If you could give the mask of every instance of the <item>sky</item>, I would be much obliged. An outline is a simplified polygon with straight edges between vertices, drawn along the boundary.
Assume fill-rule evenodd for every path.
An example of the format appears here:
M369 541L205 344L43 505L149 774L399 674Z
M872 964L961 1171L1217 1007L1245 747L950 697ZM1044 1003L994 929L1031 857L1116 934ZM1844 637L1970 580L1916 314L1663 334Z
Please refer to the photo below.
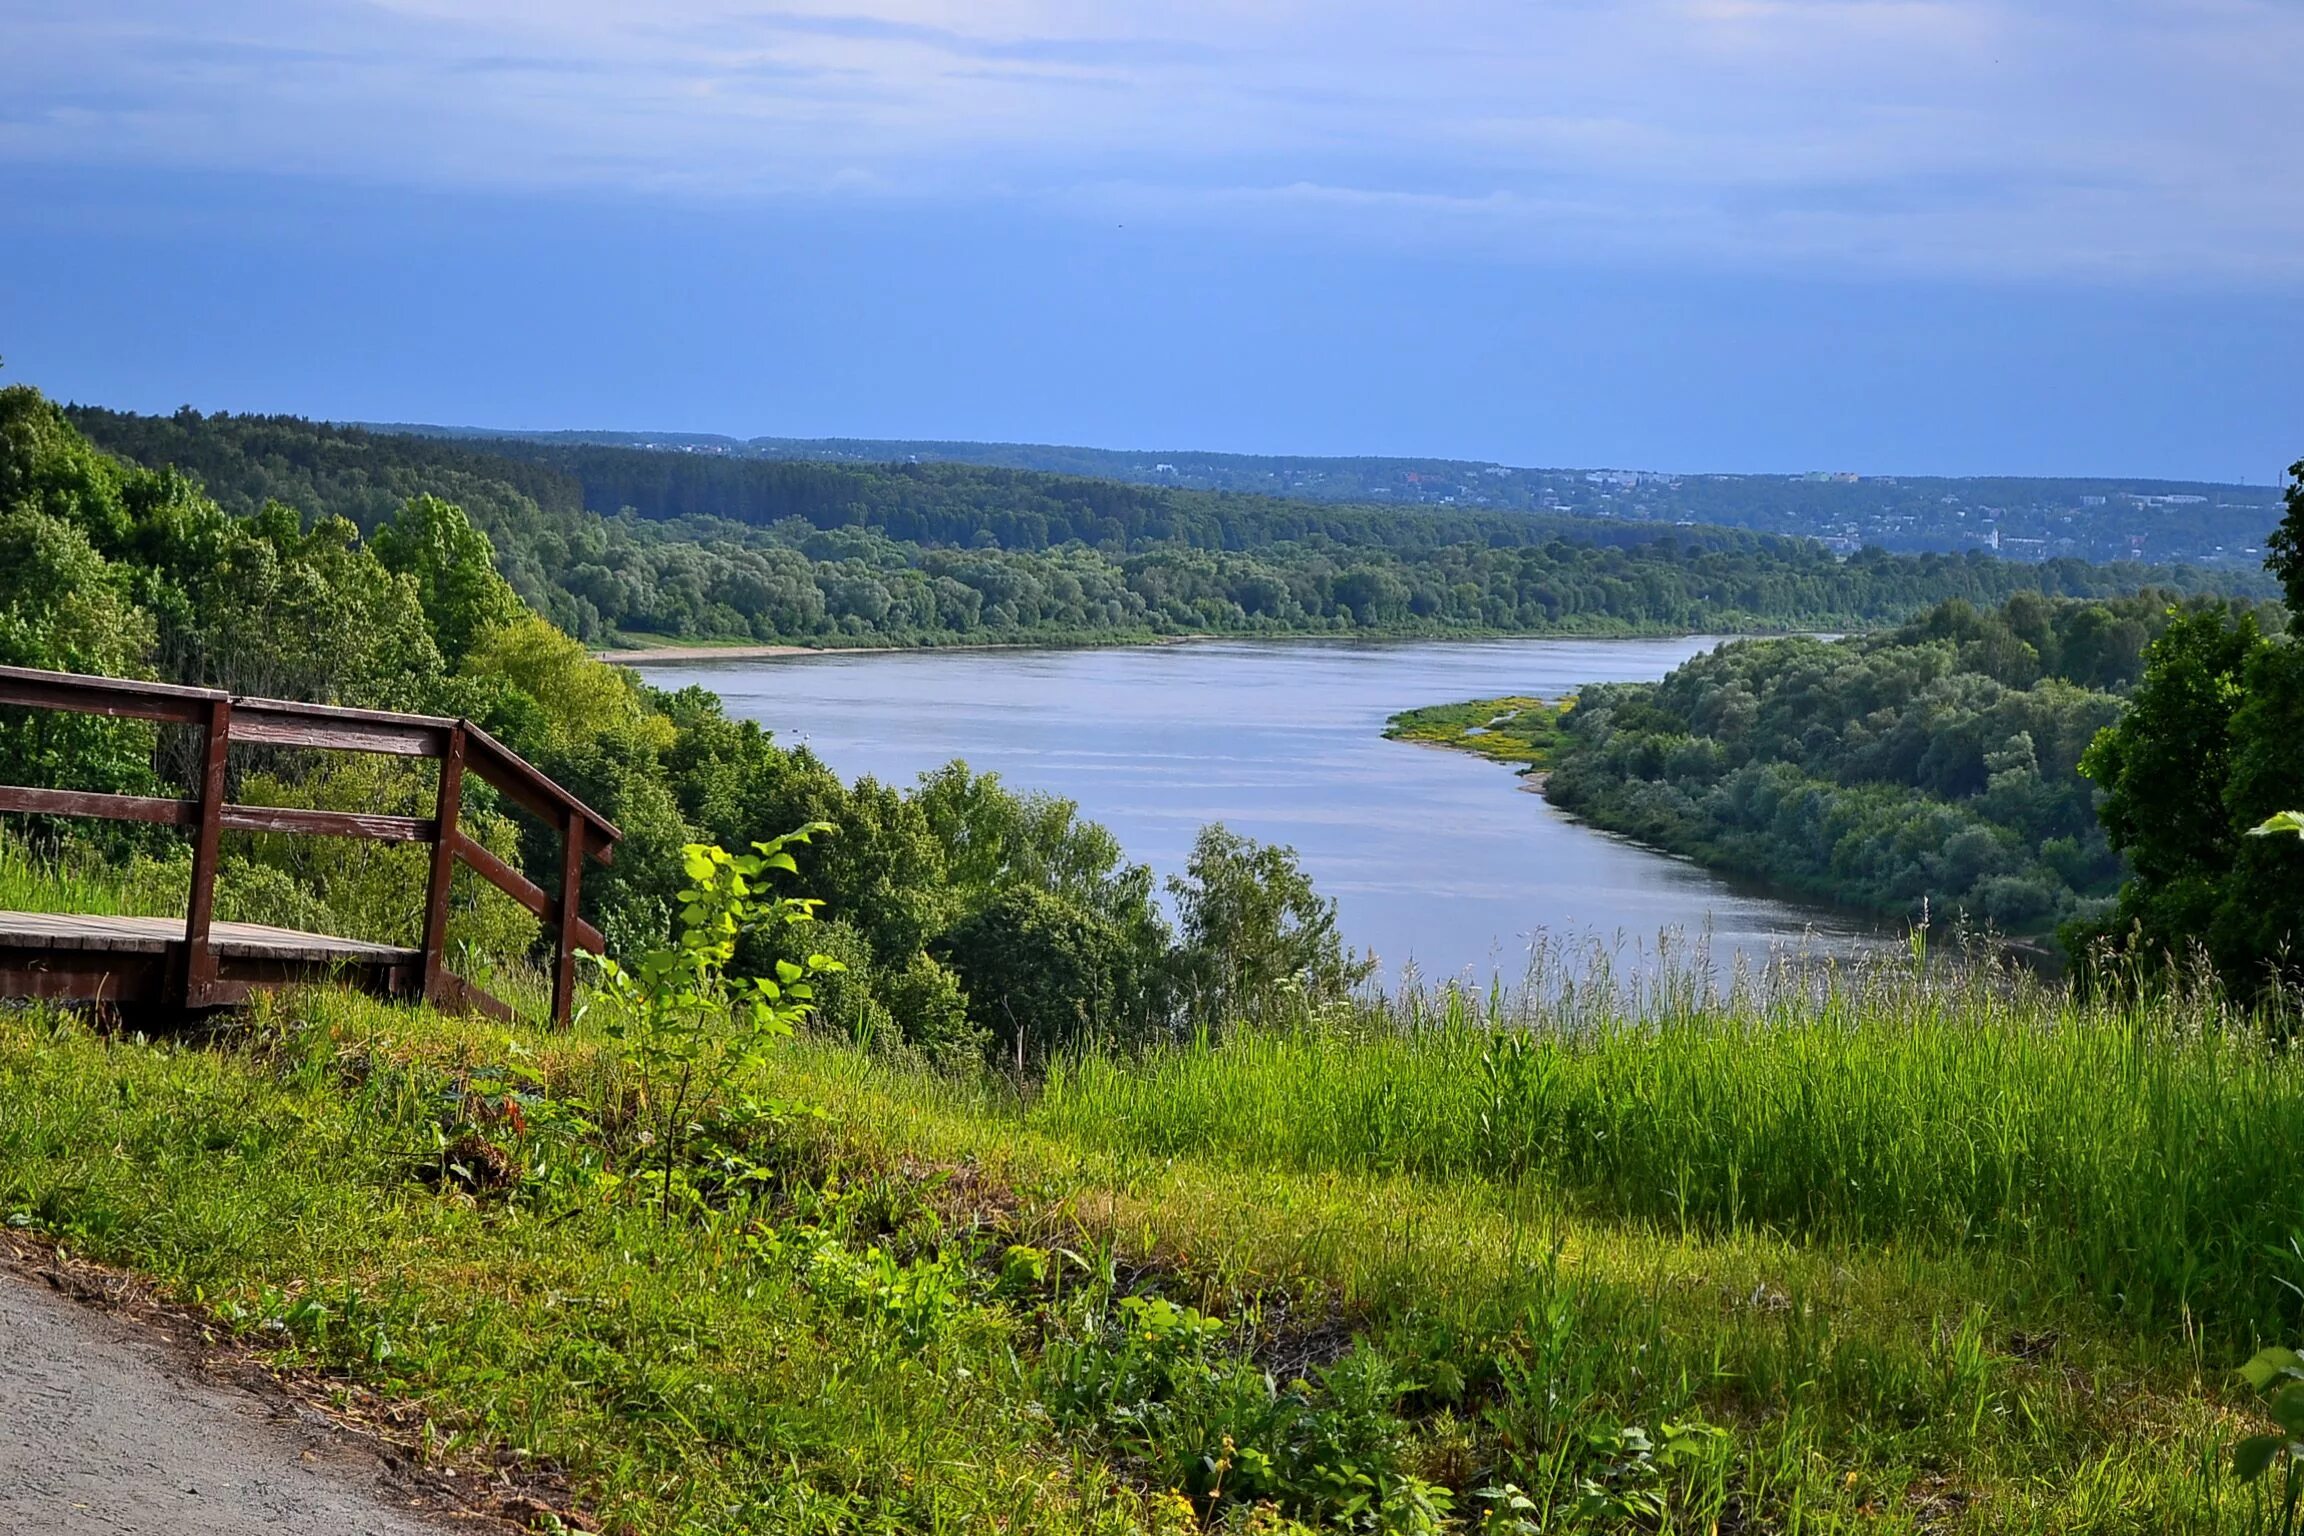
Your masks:
M1079 443L1126 448L1437 455L1532 465L1895 473L2095 473L2269 481L2304 450L2304 93L2304 8L2289 0L1135 0L850 0L763 6L711 0L0 0L0 377L120 408L282 410L337 419Z

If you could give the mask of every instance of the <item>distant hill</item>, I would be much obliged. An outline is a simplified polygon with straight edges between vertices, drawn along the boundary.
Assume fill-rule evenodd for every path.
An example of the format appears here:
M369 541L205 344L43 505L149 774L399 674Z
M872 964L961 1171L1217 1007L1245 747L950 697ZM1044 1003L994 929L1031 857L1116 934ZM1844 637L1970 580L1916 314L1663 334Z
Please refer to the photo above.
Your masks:
M2014 559L2137 560L2254 569L2262 559L2262 539L2280 516L2280 494L2271 486L2123 478L1861 476L1828 472L1797 475L1668 474L1633 470L1518 467L1474 461L1388 457L1277 456L923 440L748 438L672 432L586 431L530 432L395 423L372 430L448 439L659 450L697 456L872 466L943 463L1095 477L1134 484L1374 505L1544 510L1647 523L1692 522L1824 539L1843 552L1867 545L1900 552L1990 550Z

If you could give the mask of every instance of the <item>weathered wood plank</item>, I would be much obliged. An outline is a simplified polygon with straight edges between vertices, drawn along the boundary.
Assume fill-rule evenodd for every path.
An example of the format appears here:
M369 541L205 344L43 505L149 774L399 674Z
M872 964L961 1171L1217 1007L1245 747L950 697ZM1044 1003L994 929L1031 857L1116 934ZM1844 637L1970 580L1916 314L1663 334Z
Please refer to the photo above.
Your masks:
M46 709L114 718L137 719L189 724L197 723L206 710L200 701L148 697L133 693L107 694L85 692L72 687L8 680L0 683L0 706Z
M466 741L462 724L451 728L441 762L436 802L435 834L428 874L421 945L423 952L423 992L435 999L449 974L445 965L445 948L457 844L463 839L459 826L462 779Z
M592 857L604 863L612 862L612 844L621 838L621 830L528 762L509 750L478 726L468 724L468 768L548 826L558 830L571 812L588 825L594 835L587 837Z
M197 802L189 800L16 786L0 786L0 812L43 814L183 826L192 824L197 818Z
M234 831L339 836L391 842L432 842L436 836L436 819L364 813L309 810L297 808L230 805L221 812L222 829Z
M451 1011L475 1013L501 1023L517 1023L517 1016L509 1006L476 985L453 973L443 973L438 982L438 995L431 1000L438 1006Z
M169 917L0 911L0 948L67 951L157 953L182 940L184 920ZM218 952L244 956L292 956L402 964L421 957L418 949L249 923L219 921L211 923L211 944Z
M221 817L227 793L228 754L232 719L230 698L219 696L208 701L201 774L197 788L199 813L193 838L193 852L180 975L180 995L187 1007L206 1005L208 988L216 981L214 957L209 948L215 874L220 852Z
M347 721L303 721L279 714L262 714L244 718L235 726L236 741L265 745L354 751L412 757L440 757L445 732L434 727Z
M573 809L565 815L562 884L557 905L558 926L552 995L552 1024L565 1028L572 1020L576 960L580 944L578 930L582 922L579 912L587 824Z
M197 724L206 718L209 704L226 696L216 691L134 680L11 667L0 667L0 705L52 709L120 718L137 718Z

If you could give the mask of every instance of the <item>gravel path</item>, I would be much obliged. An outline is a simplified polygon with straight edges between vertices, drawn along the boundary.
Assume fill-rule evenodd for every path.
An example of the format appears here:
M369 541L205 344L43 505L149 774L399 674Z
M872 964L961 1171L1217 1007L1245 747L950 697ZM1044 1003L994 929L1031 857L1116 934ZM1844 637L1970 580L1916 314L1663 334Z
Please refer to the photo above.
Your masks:
M431 1536L472 1527L444 1523L411 1505L411 1494L378 1456L307 1408L215 1379L166 1331L68 1300L37 1279L0 1263L0 1533L15 1536Z

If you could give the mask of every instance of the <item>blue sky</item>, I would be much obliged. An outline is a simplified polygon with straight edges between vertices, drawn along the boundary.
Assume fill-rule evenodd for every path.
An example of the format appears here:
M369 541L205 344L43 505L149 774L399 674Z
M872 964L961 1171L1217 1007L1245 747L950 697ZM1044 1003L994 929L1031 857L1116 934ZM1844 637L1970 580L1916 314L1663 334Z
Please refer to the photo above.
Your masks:
M2304 97L2304 9L2286 0L1455 0L1062 5L993 0L760 7L719 0L210 0L0 0L0 350L12 378L119 406L281 409L334 417L822 435L997 438L1250 451L1431 453L1535 464L1898 472L2096 472L2268 480L2304 450Z

